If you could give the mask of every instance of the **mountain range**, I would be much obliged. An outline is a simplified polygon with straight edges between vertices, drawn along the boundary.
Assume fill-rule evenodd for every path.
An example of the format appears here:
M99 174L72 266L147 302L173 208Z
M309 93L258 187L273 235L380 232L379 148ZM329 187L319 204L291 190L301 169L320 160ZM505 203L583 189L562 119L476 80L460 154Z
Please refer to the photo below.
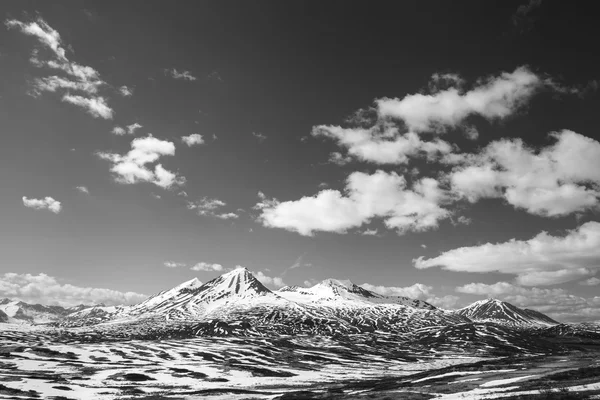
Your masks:
M534 310L521 309L511 304L494 299L478 301L464 308L452 311L440 309L424 301L398 296L384 296L363 288L346 280L327 279L309 288L289 286L273 291L264 286L251 272L243 267L226 273L204 284L195 278L170 289L152 296L140 303L132 306L80 306L69 308L54 306L31 305L23 302L6 299L0 301L0 322L9 322L54 324L63 328L110 325L142 326L147 328L161 326L168 330L183 326L196 335L334 334L341 333L388 332L400 333L425 328L479 322L515 327L546 327L560 324L547 316Z

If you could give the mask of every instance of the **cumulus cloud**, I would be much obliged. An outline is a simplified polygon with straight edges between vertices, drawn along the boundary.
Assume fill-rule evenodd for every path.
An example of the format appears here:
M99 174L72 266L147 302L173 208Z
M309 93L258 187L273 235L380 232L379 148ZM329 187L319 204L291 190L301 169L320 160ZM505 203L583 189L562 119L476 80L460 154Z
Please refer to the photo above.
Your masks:
M113 110L107 105L106 100L102 97L92 97L90 98L77 95L66 94L62 97L62 101L72 104L84 109L84 110L95 118L112 119L113 115Z
M76 189L81 192L87 194L89 194L89 191L87 187L83 186L77 186Z
M514 207L523 209L532 214L554 217L566 215L598 207L600 196L600 142L568 130L564 130L549 135L556 142L537 151L526 146L521 139L504 139L492 142L478 154L467 154L454 158L453 162L459 164L448 176L454 192L471 202L475 202L483 198L502 198Z
M505 72L498 75L479 79L468 91L464 80L456 74L433 74L427 93L408 94L402 98L382 98L375 100L375 107L358 111L348 120L349 128L336 125L321 125L313 127L311 136L327 138L335 141L339 146L347 151L347 155L337 151L331 155L330 161L345 165L351 158L362 161L380 164L406 164L412 157L426 157L429 162L456 152L456 147L435 136L451 129L461 129L468 138L474 140L480 135L475 127L468 120L475 115L492 121L505 119L523 110L530 100L538 91L545 90L563 94L581 94L583 89L562 86L550 78L539 76L526 67L520 67L511 72ZM435 135L424 140L424 133Z
M259 272L253 272L253 275L264 285L278 288L282 287L287 286L285 282L279 277L271 277L266 275L261 271L257 271Z
M600 279L595 277L593 277L586 280L580 281L579 284L585 286L596 286L600 285Z
M35 209L40 210L46 209L56 214L60 212L62 208L61 202L56 200L51 197L46 197L42 199L28 198L24 196L22 198L23 203L26 207Z
M184 263L170 261L166 261L163 265L168 268L175 268L184 267L188 265Z
M316 137L323 137L335 140L337 144L348 151L348 157L339 152L333 152L330 157L330 162L341 165L349 163L353 157L359 160L382 164L405 164L409 161L409 157L421 154L429 158L452 152L453 148L449 143L439 139L428 141L423 141L416 132L409 132L400 134L398 128L389 124L368 128L343 128L339 126L323 125L313 127L311 134Z
M590 298L585 298L571 294L564 289L558 288L539 288L535 287L527 288L516 285L506 282L498 282L493 284L476 283L472 283L457 287L455 290L461 293L493 297L506 301L519 307L528 307L547 314L551 317L562 322L579 322L594 317L600 317L600 297Z
M439 297L432 293L433 287L419 283L416 283L407 287L394 287L375 285L365 283L360 286L373 292L386 296L397 296L408 297L414 299L422 300L439 307L444 308L451 308L459 301L457 296L448 295L443 297Z
M220 212L220 209L226 205L226 203L216 198L211 198L205 197L201 199L196 201L187 201L187 208L191 210L195 210L198 215L203 216L208 216L226 220L227 219L235 219L240 218L238 214L231 212Z
M165 69L165 74L175 79L178 79L191 81L195 81L197 78L191 74L191 72L186 70L180 71L174 68L170 69Z
M100 77L99 73L93 67L81 65L69 59L59 33L47 24L41 17L35 21L27 23L16 20L5 20L6 27L18 29L24 34L36 38L46 52L48 56L43 58L39 49L35 49L29 61L36 66L57 70L66 75L61 77L56 75L34 79L32 83L32 95L37 96L44 92L65 92L62 97L63 101L79 106L95 117L99 118L112 119L113 111L107 104L105 98L97 95L99 88L107 84ZM72 96L71 91L83 93Z
M134 139L131 143L131 150L124 155L102 152L98 153L99 158L112 162L111 171L114 175L117 182L124 184L134 184L140 182L149 182L163 188L169 188L173 186L183 185L185 182L185 178L167 170L160 164L156 165L153 170L147 165L154 163L162 156L171 155L175 155L175 147L172 142L161 140L150 135L146 137Z
M195 145L200 145L205 143L204 139L203 139L202 135L196 133L186 136L182 136L181 139L188 147L191 147Z
M124 97L129 97L133 95L133 89L124 85L119 88L119 93Z
M223 271L224 269L222 265L221 264L213 263L199 262L190 268L191 270L196 271L203 271L207 272L214 271Z
M6 273L0 276L0 297L5 297L19 300L30 303L38 303L48 305L73 306L81 304L86 304L90 305L101 304L110 305L135 304L144 300L148 297L143 294L132 292L124 292L108 289L76 286L69 284L62 284L56 278L42 273L37 275L12 273Z
M439 221L450 216L450 211L440 206L446 199L446 194L434 179L425 178L413 184L409 189L405 178L393 172L389 173L380 170L371 175L360 172L354 172L347 177L345 193L329 189L320 191L316 196L304 197L298 200L281 202L275 199L269 199L259 192L260 202L253 207L261 211L259 221L266 227L286 229L307 236L312 236L315 231L346 233L349 229L358 227L376 218L381 218L388 229L395 229L400 233L408 231L421 231L436 228Z
M426 259L422 257L413 260L416 268L423 269L439 266L447 270L456 271L485 273L490 272L499 272L516 276L516 282L525 286L541 286L561 283L588 277L600 268L600 222L588 222L575 229L571 230L564 236L552 236L545 231L526 241L513 239L507 242L494 244L489 243L477 246L457 248L443 253L437 257Z
M137 130L143 127L142 125L136 122L137 123L135 123L128 125L127 126L127 133L130 134L134 134L136 130Z

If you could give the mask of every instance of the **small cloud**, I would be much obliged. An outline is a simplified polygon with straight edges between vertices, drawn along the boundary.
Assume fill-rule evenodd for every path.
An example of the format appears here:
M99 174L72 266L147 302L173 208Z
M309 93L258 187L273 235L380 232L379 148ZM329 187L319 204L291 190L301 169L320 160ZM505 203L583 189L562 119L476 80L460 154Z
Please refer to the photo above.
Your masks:
M119 93L124 97L129 97L133 95L133 89L124 85L119 88Z
M252 132L252 135L256 138L258 139L259 143L261 143L267 139L267 136L261 133L256 132Z
M191 270L196 271L203 271L207 272L216 271L223 271L223 267L221 264L213 263L200 262L190 268Z
M323 189L328 188L329 186L329 184L325 182L321 182L320 184L319 182L318 188Z
M419 245L424 249L428 248L427 247L427 245L423 244Z
M111 133L117 135L121 136L126 134L127 133L125 129L119 126L115 126L111 131Z
M130 134L134 134L136 130L137 130L143 127L137 122L129 125L127 125L127 133Z
M194 133L187 136L182 136L181 139L188 147L191 147L195 145L200 145L205 143L204 139L203 139L202 135L195 133Z
M87 187L83 186L77 186L76 189L81 192L87 194L89 194L89 191Z
M222 82L223 80L218 71L213 71L206 77L210 80Z
M175 147L172 142L160 140L150 135L143 138L135 138L131 143L131 150L127 153L123 155L114 153L98 152L98 157L112 163L111 171L114 175L115 181L122 184L134 184L140 182L149 182L165 189L176 186L185 184L185 178L165 169L161 164L156 164L153 170L147 165L155 162L162 156L173 156L175 153Z
M239 215L232 212L228 213L219 214L215 215L217 218L222 219L235 219L239 218Z
M156 199L161 199L162 197L160 195L153 193L151 193L151 196Z
M217 140L218 139L217 135L213 133L212 136L213 141Z
M175 262L171 261L165 261L163 265L168 268L173 268L184 267L188 265L184 263Z
M175 79L179 79L191 81L195 81L197 78L190 73L190 72L186 70L182 71L178 71L174 68L170 69L165 69L165 74Z
M188 196L187 192L182 190L183 191L178 192L177 196L178 195L184 197L188 197Z
M35 209L40 210L46 209L56 214L57 214L61 211L62 207L60 202L56 200L51 197L46 197L42 199L28 198L24 196L22 198L23 203L26 207Z
M593 277L586 280L579 282L580 285L589 286L595 286L600 285L600 279L596 278L597 277Z
M359 233L362 235L365 236L379 236L378 234L378 230L376 229L368 229Z

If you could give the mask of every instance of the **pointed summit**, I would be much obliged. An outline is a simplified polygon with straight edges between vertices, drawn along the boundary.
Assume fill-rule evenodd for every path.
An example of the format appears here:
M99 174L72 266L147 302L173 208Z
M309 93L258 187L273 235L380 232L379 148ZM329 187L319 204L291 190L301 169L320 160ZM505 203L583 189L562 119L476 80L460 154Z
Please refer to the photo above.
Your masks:
M489 298L483 300L477 301L468 306L456 311L459 315L467 317L474 321L481 322L493 322L502 324L519 325L541 325L545 326L558 324L558 322L543 314L533 310L523 309L517 307L509 303L493 298Z
M237 268L208 282L200 288L201 292L209 290L213 292L219 293L218 297L234 295L251 295L263 293L271 293L271 291L267 288L246 268Z

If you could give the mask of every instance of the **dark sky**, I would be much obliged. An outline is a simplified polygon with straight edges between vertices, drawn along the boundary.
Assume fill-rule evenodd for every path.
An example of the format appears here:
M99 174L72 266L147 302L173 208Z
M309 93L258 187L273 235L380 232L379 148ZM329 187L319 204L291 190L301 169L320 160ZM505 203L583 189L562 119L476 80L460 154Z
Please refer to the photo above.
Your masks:
M357 110L372 107L375 100L428 92L432 74L459 74L468 90L520 67L555 86L546 85L505 117L489 120L475 112L439 137L455 146L455 152L479 152L492 141L520 138L531 150L553 145L548 133L567 129L598 142L596 119L600 101L596 89L600 66L596 40L600 34L593 2L542 1L404 1L400 2L298 1L124 1L3 1L0 10L4 21L35 22L40 18L58 33L69 62L94 68L103 82L100 92L115 113L110 119L95 117L63 99L63 89L31 96L35 79L65 73L29 62L35 48L45 61L54 57L35 36L7 24L0 35L0 130L4 142L0 149L0 273L47 274L62 284L151 294L197 276L204 282L222 271L190 271L195 263L220 264L224 269L242 265L288 284L303 284L333 277L376 286L418 289L417 283L431 288L414 294L446 306L459 306L481 297L482 293L458 293L455 288L465 284L507 282L514 286L497 296L515 296L532 288L518 283L519 274L499 269L488 273L414 267L413 258L434 258L455 248L530 239L543 231L560 236L598 218L597 205L548 218L507 203L502 197L448 205L455 219L440 220L436 228L398 233L377 216L346 232L316 232L311 236L261 223L257 192L286 203L316 195L326 186L343 192L351 173L395 172L413 182L407 171L416 166L421 176L438 179L452 167L418 158L400 166L355 160L342 166L328 161L331 153L343 150L336 141L310 136L313 125L350 125L345 121ZM125 155L135 139L150 135L175 144L175 155L162 155L159 164L187 179L185 185L164 188L150 182L118 183L110 161L98 157L97 152ZM579 308L591 311L598 286L574 279L540 286L579 298ZM60 213L25 207L22 197L41 199L49 196L62 203ZM569 264L566 268L586 268L580 279L592 279L600 260L586 253L587 264ZM227 203L202 215L187 206L204 198ZM113 127L142 124L133 135L113 135ZM187 147L180 137L200 133L205 144ZM467 139L462 131L466 124L480 131L477 141ZM196 80L175 79L171 71L188 71ZM124 85L133 90L133 96L119 96L118 88ZM559 292L545 292L544 307ZM185 263L186 267L166 268L164 262ZM468 224L455 223L459 214L472 221ZM377 230L377 236L363 236L365 229ZM217 218L224 213L235 213L237 218ZM437 133L421 132L423 138L435 137ZM89 193L78 191L76 186L85 186ZM600 183L588 180L588 189ZM590 316L600 318L597 308Z

